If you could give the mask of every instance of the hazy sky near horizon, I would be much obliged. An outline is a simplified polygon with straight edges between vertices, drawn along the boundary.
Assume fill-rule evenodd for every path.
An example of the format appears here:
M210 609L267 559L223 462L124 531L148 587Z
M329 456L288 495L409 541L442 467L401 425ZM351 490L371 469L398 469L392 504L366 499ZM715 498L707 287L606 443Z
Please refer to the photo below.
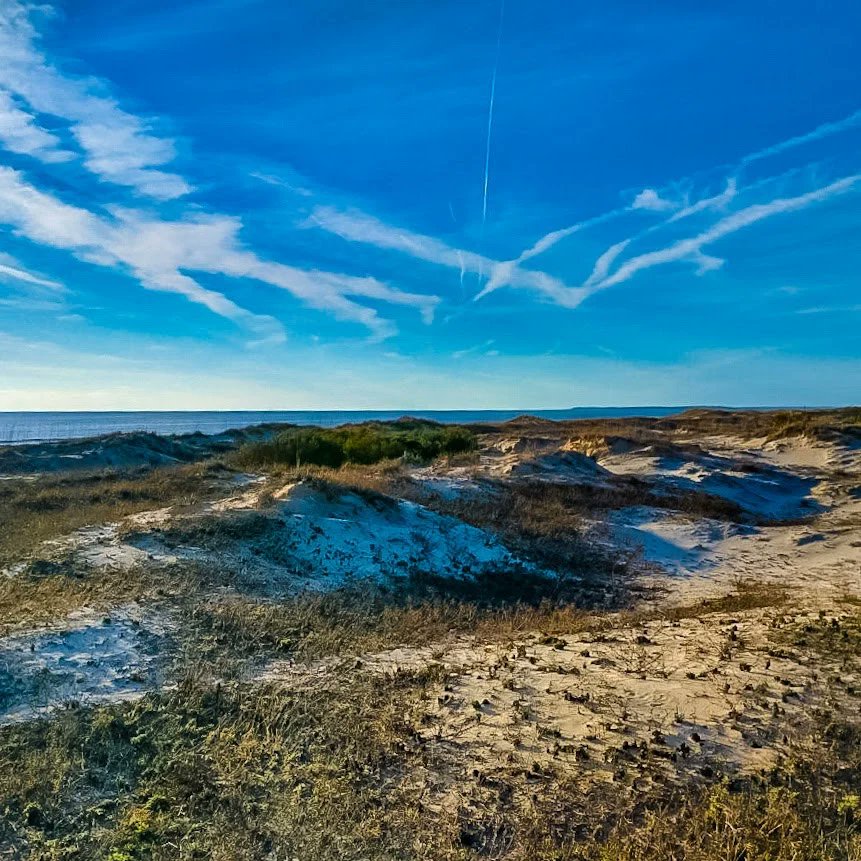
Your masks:
M861 401L861 58L861 5L855 2L622 2L390 0L187 0L68 0L51 5L0 0L0 409L530 408L645 404L826 405Z

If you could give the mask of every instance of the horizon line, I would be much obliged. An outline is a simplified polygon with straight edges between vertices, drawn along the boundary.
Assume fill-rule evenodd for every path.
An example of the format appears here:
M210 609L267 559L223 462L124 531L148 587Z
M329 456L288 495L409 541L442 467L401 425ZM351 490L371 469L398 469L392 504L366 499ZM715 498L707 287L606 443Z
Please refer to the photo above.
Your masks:
M0 410L0 415L21 415L134 414L145 413L149 414L256 413L400 413L407 417L411 412L432 413L448 413L459 412L482 413L515 412L526 414L542 412L570 412L584 410L621 410L674 409L678 410L707 409L739 411L746 410L813 410L861 408L861 404L847 403L833 404L759 404L743 405L690 403L686 404L649 404L591 405L560 407L486 407L478 408L462 407L428 408L417 407L407 408L387 408L383 407L363 408L242 408L160 409L116 409Z

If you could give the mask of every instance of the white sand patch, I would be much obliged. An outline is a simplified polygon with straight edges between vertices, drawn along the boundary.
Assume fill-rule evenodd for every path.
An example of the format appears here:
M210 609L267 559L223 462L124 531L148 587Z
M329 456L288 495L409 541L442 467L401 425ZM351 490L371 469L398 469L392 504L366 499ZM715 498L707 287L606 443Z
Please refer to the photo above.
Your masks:
M70 616L62 626L0 638L0 724L28 719L70 701L85 704L116 701L140 695L156 686L160 679L158 651L167 631L164 620L135 606L113 609L108 616L87 611Z
M750 439L728 436L711 436L703 438L698 442L723 454L736 455L740 454L755 461L786 469L815 474L836 470L840 470L852 473L861 473L861 440L853 441L849 435L829 441L802 436L790 437L778 440L769 440L765 437Z
M332 498L304 483L293 487L279 507L286 527L278 538L285 557L292 560L295 573L305 578L307 585L316 588L334 588L358 580L380 581L418 572L447 577L469 577L487 570L522 565L495 537L453 518L442 516L411 502L346 493Z
M155 558L179 558L214 564L237 573L244 586L259 589L326 591L364 582L391 583L412 576L468 579L506 569L536 570L516 557L494 536L452 517L441 515L415 503L379 495L316 488L310 483L289 484L271 495L275 503L256 514L239 509L207 510L210 517L224 518L224 533L209 524L199 539L194 529L197 516L178 521L179 531L172 536L154 531L133 537L138 550ZM190 530L184 538L182 528Z
M127 569L141 564L174 564L177 560L176 556L160 552L159 548L147 549L126 542L123 537L124 530L149 530L163 527L170 522L174 512L172 506L140 512L126 517L123 521L83 527L62 538L47 540L39 548L38 558L52 560L70 560L95 568ZM23 560L0 570L0 576L16 577L26 573L30 560Z
M3 567L0 571L0 576L12 578L20 576L25 572L28 566L28 562L22 561Z
M495 489L491 484L476 477L474 467L465 467L445 468L441 473L438 466L413 468L409 474L412 479L418 482L427 490L448 501L494 493Z
M775 472L751 473L735 471L720 478L732 483L723 487L726 498L734 498L748 510L767 511L776 522L772 525L751 527L645 507L621 509L608 515L605 522L592 523L593 537L605 546L631 552L635 568L640 558L645 582L667 588L665 599L671 605L724 595L739 580L755 581L821 600L834 600L842 594L861 595L861 493L844 470L832 472L793 465L801 474L777 469L780 479L768 485ZM669 473L673 477L695 481L696 464L682 463L675 466L641 451L608 457L615 467L637 474ZM811 486L815 487L818 514L808 522L780 524L776 514L790 514L799 499L798 491ZM715 477L707 476L696 481L705 491L716 492ZM787 494L781 503L780 492Z
M743 456L728 457L707 452L686 451L682 448L659 451L650 445L637 449L600 458L601 465L618 475L631 475L646 479L669 489L707 493L737 504L745 511L760 518L783 520L807 517L820 512L823 508L813 494L820 479L767 464L759 463Z
M763 441L759 444L754 440L752 447L761 458L771 464L784 468L798 468L812 470L824 470L830 467L835 457L835 451L831 446L820 444L802 437L798 437L787 440L775 441Z
M126 517L124 523L128 526L138 528L151 528L163 526L168 523L173 515L174 511L172 506L140 512Z
M740 580L765 584L819 601L834 601L843 595L861 595L861 504L859 500L822 515L813 526L799 525L756 527L736 526L706 519L688 520L666 513L644 510L633 516L619 512L610 531L610 542L619 547L639 547L645 562L658 566L671 576L663 580L654 570L645 572L649 584L667 587L666 603L682 604L726 594Z
M706 518L697 519L648 507L631 507L612 512L606 520L611 546L627 548L647 562L658 565L671 574L687 576L716 565L720 546L731 536L756 534L757 530L749 527Z
M232 477L232 484L241 488L249 488L243 492L208 503L207 510L211 512L223 512L235 510L244 510L253 509L259 506L266 479L262 476L241 473Z
M148 548L137 546L124 540L120 535L119 524L114 523L99 526L89 527L79 530L62 542L57 542L57 549L71 553L73 559L93 568L111 568L123 570L145 564L174 564L178 561L176 555L163 552L158 547ZM154 528L165 524L169 518L159 516L158 512L147 512L142 515L135 515L131 524L141 529Z

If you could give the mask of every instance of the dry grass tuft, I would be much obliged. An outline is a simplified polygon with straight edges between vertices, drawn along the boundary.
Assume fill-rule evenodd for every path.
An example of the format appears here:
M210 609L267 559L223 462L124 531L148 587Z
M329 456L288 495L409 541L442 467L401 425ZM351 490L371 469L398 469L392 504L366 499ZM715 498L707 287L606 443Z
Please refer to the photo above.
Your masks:
M14 479L0 482L0 565L12 563L30 554L44 541L68 534L81 527L111 521L155 507L171 505L192 505L211 489L221 470L216 465L197 464L192 466L168 467L140 471L87 474L46 474L33 479Z

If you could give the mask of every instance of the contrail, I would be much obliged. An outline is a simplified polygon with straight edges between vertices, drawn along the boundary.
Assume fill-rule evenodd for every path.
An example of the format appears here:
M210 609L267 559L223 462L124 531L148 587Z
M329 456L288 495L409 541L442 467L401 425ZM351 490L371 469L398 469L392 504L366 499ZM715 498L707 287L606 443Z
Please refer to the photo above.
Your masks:
M500 56L501 42L505 4L505 0L501 0L495 62L492 78L489 104L487 130L485 167L483 193L482 226L486 221L489 178L489 168L491 141L496 82Z

